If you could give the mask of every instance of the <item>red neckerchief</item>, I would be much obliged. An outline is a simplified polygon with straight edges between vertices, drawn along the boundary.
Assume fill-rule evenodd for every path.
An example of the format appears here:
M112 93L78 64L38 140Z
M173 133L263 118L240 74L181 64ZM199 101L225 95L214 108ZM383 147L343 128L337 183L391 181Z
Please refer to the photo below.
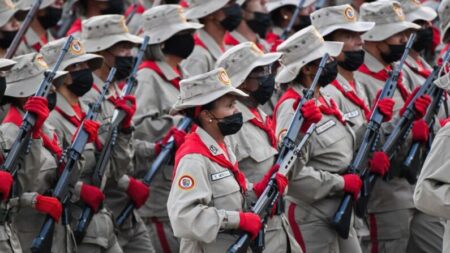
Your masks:
M328 104L323 97L319 97L319 102L320 100L321 104L319 107L320 111L324 114L328 115L333 116L343 124L345 125L346 123L343 116L342 112L339 109L337 105L332 98L331 100L330 98L330 105L328 105Z
M285 101L289 99L294 99L293 110L295 111L301 98L301 95L299 94L291 87L292 88L288 88L280 98L274 108L272 122L272 127L274 131L276 130L277 120L277 112L281 104Z
M194 34L194 44L203 48L209 51L205 43L199 38L197 34ZM222 47L219 46L221 50L222 54L225 50Z
M117 99L115 96L109 96L108 98L108 102L109 100L112 104L116 105ZM93 89L100 93L101 93L101 91L94 82L93 87Z
M145 12L145 8L142 4L138 3L137 3L135 14L141 14ZM127 9L124 14L124 15L127 19L128 17L131 13L135 7L132 3Z
M77 18L72 24L71 28L67 31L66 36L68 36L75 33L83 31L82 30L82 22L81 18Z
M229 169L233 174L240 187L242 192L246 192L247 188L245 179L245 175L239 170L237 161L234 165L222 154L214 156L209 150L197 133L194 132L189 134L185 137L185 141L180 147L177 151L175 157L175 165L174 176L179 163L179 162L185 155L192 154L199 154L206 157L212 161L216 163L222 167Z
M445 45L443 49L442 49L439 53L438 63L441 67L443 63L443 58L446 52L449 48L450 47L450 43L449 43Z
M389 77L389 73L392 69L391 66L387 66L387 67L378 72L374 72L369 69L365 64L362 64L358 70L359 71L365 74L369 75L378 80L385 82ZM403 76L401 71L400 73L397 84L397 88L399 91L401 95L403 100L406 101L410 94L406 88L403 84Z
M40 137L42 138L43 142L43 146L53 154L55 154L58 160L60 159L62 154L62 150L58 143L58 139L56 133L53 134L53 138L51 139L45 134L41 131L40 132ZM19 127L21 126L22 122L23 119L21 114L17 108L16 107L11 105L7 115L6 116L3 121L3 123L11 123Z
M363 100L352 90L348 91L344 90L344 89L340 83L339 83L336 78L331 84L337 89L348 99L353 103L359 107L363 110L366 117L367 118L371 117L370 116L370 111L369 109Z
M272 124L270 116L266 116L266 120L265 123L262 121L261 116L257 110L257 108L249 108L251 112L256 116L249 121L249 122L253 124L255 126L266 132L267 135L272 146L272 147L277 148L277 142L274 131L272 127Z
M268 32L266 36L266 40L271 46L271 52L276 52L279 45L283 43L285 41L283 40L282 40L280 36L272 32Z
M241 43L235 38L234 38L230 32L227 32L224 37L224 41L225 45L231 46L235 46ZM261 49L262 51L266 51L265 50L262 44L258 43L255 43L259 49Z
M46 45L48 42L46 35L45 33L41 38L40 36L40 42L38 42L32 45L28 45L35 50L37 51L35 52L39 52L43 45ZM28 44L28 42L26 38L27 37L23 37L23 41L27 44Z
M59 113L67 120L73 125L78 128L79 127L86 116L85 112L82 112L82 117L80 121L76 116L70 116L57 106L55 106L54 110L55 110ZM95 145L98 150L100 150L102 149L102 145L99 138L97 137L95 140Z
M431 70L426 68L425 67L421 60L420 59L416 61L417 67L412 66L405 61L405 64L412 70L417 74L418 74L426 79L431 74Z
M180 80L181 82L180 74L179 70L175 69L174 70L179 76L174 79L170 80L166 77L158 65L153 61L143 61L139 67L138 66L138 70L140 70L144 68L147 68L152 70L156 72L161 78L170 83L178 90L180 89Z

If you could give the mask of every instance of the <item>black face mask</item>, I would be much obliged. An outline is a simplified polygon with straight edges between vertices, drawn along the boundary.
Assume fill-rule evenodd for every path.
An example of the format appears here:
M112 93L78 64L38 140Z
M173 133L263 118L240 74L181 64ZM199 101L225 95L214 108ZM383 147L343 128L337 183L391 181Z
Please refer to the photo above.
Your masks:
M321 87L324 87L336 79L338 73L337 68L337 61L331 61L333 62L329 62L325 65L323 70L319 78L318 83Z
M183 59L186 59L191 54L193 50L195 45L194 38L192 34L188 33L189 34L178 34L173 36L164 42L164 47L162 50L164 54L168 54L177 56Z
M243 116L241 112L219 119L220 118L216 118L214 119L218 120L218 125L219 129L223 136L233 135L234 134L238 132L241 128L243 124Z
M92 88L93 84L93 78L92 71L89 69L85 69L81 70L70 72L70 73L72 80L72 84L68 86L68 89L74 94L79 97L83 96L85 94Z
M107 9L101 10L101 12L103 15L110 14L118 14L122 15L124 12L124 1L120 0L109 0L108 2L108 6L109 5Z
M302 29L307 27L311 25L312 23L309 15L300 15L300 21L299 19L300 24L294 26L294 30L297 31L302 30Z
M365 53L362 49L357 51L345 51L343 52L345 57L344 61L339 61L338 64L340 66L346 70L350 71L354 71L356 70L363 64L364 60Z
M246 21L247 25L251 28L252 31L258 34L261 38L265 38L268 30L272 23L270 14L261 12L253 12L254 16L254 18Z
M431 47L433 40L433 29L430 27L426 28L423 28L418 31L417 34L416 40L412 47L415 51L420 52L425 49Z
M271 97L274 91L275 87L275 79L274 75L268 75L268 76L259 81L259 86L257 90L250 93L250 96L257 101L260 105L264 105Z
M116 56L115 59L115 66L117 70L115 77L116 80L119 81L126 79L130 74L133 67L134 59L134 57L128 56Z
M406 47L406 44L398 45L392 45L388 44L389 48L389 53L381 53L381 56L384 61L389 64L397 61L400 60Z
M1 31L0 34L1 38L0 39L0 48L7 49L11 44L14 38L18 31Z
M56 92L50 92L47 97L48 103L48 107L51 112L56 106L57 101L57 97Z
M53 27L57 25L58 21L61 19L63 10L60 8L48 7L45 9L46 13L44 16L38 16L38 19L40 23L44 29L48 29Z
M220 22L221 25L228 31L232 31L236 29L242 20L242 11L239 4L234 4L223 9L226 16L225 19Z
M4 76L0 76L0 102L2 102L1 99L2 101L6 88L6 78Z

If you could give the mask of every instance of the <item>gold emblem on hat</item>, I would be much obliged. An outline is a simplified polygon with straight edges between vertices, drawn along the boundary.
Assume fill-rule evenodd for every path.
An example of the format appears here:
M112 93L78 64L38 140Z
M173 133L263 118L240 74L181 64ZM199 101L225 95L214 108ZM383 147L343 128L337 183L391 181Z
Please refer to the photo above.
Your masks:
M252 41L251 49L254 53L258 55L262 55L264 54L260 48L254 43Z
M4 4L10 9L15 9L15 7L14 3L10 0L4 0Z
M187 21L186 17L183 15L184 11L185 10L181 7L178 7L178 8L177 12L181 22L184 23L188 22Z
M399 4L397 3L393 3L392 7L397 16L401 19L399 20L404 20L405 18L403 10Z
M231 84L231 81L228 76L226 72L227 71L221 70L218 74L218 78L221 83L228 86L229 85Z
M417 6L421 6L421 2L418 0L411 0L413 4Z
M83 47L83 46L79 40L73 40L69 49L69 52L73 55L80 55L86 52Z
M43 57L41 54L37 54L34 61L36 65L42 68L47 69L48 69L48 66Z
M345 8L344 13L344 17L349 21L356 21L356 17L355 12L353 8L349 6L350 7Z
M126 21L124 16L122 16L119 22L119 26L122 28L125 33L128 33L129 32L128 28L126 24Z

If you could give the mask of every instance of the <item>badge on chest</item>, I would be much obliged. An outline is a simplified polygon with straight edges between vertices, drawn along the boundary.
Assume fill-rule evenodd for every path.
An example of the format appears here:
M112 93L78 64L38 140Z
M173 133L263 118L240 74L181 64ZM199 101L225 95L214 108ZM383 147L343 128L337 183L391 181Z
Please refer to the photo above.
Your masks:
M337 123L333 120L330 120L316 128L317 135L318 133L319 135L331 128L335 126L336 124Z
M211 175L211 179L212 181L216 181L230 176L232 175L230 171L228 170L220 172L212 174Z
M344 115L344 119L347 120L354 118L360 115L358 110L354 110L356 111L349 112L345 114Z

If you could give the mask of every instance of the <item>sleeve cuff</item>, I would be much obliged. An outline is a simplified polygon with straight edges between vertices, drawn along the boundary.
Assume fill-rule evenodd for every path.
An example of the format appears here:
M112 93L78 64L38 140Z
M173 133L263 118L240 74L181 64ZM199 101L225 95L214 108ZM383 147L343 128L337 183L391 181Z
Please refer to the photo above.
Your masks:
M118 184L119 189L120 189L124 191L126 191L128 188L130 181L130 177L128 175L124 175L119 179Z
M39 193L33 192L25 192L27 193L23 193L20 198L20 206L25 207L29 207L34 208L36 198L38 194Z
M236 229L239 227L240 219L239 212L237 211L227 211L223 210L223 218L221 226L221 229Z

